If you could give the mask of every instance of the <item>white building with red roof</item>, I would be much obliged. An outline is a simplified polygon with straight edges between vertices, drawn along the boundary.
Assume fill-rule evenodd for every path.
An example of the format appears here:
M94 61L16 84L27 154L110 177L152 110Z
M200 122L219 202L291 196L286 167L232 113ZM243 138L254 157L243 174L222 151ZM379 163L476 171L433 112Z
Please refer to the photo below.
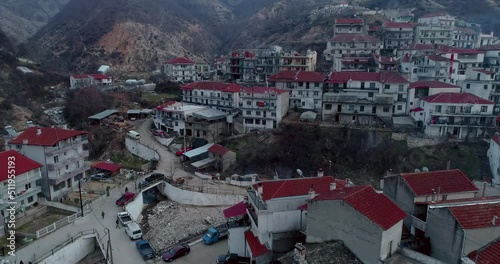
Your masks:
M499 219L500 211L500 199L497 197L490 199L480 199L454 203L442 203L432 204L428 206L427 217L425 225L425 236L429 237L431 250L430 256L450 264L462 264L462 258L479 253L480 257L488 245L492 245L500 236L500 223ZM493 262L474 262L477 263L498 263L499 258L495 258ZM499 252L495 252L496 256L500 257ZM484 258L488 255L484 254Z
M440 46L438 52L444 57L448 58L454 62L458 62L458 68L450 68L450 73L454 75L450 78L452 78L457 82L463 81L466 78L465 73L467 68L480 68L484 60L484 52L480 50L474 49L457 48L448 46Z
M495 184L500 184L500 136L498 135L494 135L490 140L490 145L488 150L487 155L489 159L490 169L491 167L492 182Z
M0 210L1 214L0 225L0 234L4 234L5 228L5 219L9 219L10 212L7 210L10 205L14 205L16 209L16 213L30 209L34 203L38 202L38 196L41 192L41 186L37 185L37 181L42 179L41 169L41 164L26 157L14 150L7 150L9 151L0 152L0 165L2 173L0 175Z
M418 25L416 28L416 43L425 44L435 44L452 45L453 31L456 18L447 14L441 13L432 14L426 15L418 19Z
M484 59L482 67L483 67L497 73L500 71L500 44L490 45L483 44L477 49L484 52Z
M453 37L452 46L460 48L477 48L476 44L477 44L478 39L479 35L477 32L470 28L464 27L455 27L453 31Z
M462 83L462 92L470 93L487 100L491 100L498 104L500 103L500 95L496 95L496 93L500 93L500 85L494 85L495 79L494 73L488 70L480 68L467 68L465 74L465 79ZM499 112L495 112L495 114L499 114ZM495 90L496 87L499 90ZM498 101L493 101L496 99Z
M229 169L234 165L236 164L236 153L233 151L223 146L218 144L215 144L209 148L208 151L209 158L213 159L214 163L213 165L215 169L221 172L227 171Z
M229 252L248 257L256 263L268 263L277 252L287 252L293 249L297 240L302 240L306 237L300 231L306 227L306 212L301 207L308 200L325 193L335 188L344 188L348 182L344 180L337 180L330 176L316 177L266 181L255 184L247 190L247 200L223 211L226 218L248 215L248 220L247 224L229 227Z
M334 24L334 36L340 35L343 34L364 34L365 32L365 23L363 19L361 18L336 18Z
M420 107L423 115L412 115L416 122L422 122L425 134L431 137L450 137L458 139L464 139L468 137L475 138L485 133L488 128L491 128L495 126L494 103L490 101L469 93L461 93L446 92L428 96L422 99L420 103Z
M194 82L181 87L183 102L205 106L227 112L231 112L239 108L239 94L243 87L234 83L212 82Z
M63 196L78 186L78 181L85 176L86 171L90 169L89 165L85 163L85 158L89 157L89 151L83 147L88 143L87 132L56 128L38 127L29 127L15 138L9 141L5 148L15 150L32 160L44 165L41 169L42 177L41 185L43 195L49 200L59 201Z
M290 102L289 101L290 108L297 108L303 110L310 110L318 112L321 112L322 106L322 102L324 78L323 74L318 72L302 71L285 71L274 75L271 75L268 80L271 87L277 87L277 88L289 90Z
M164 72L170 81L178 82L197 81L196 67L196 63L188 58L182 57L178 57L170 60L165 63L164 67Z
M383 193L396 203L407 215L404 221L405 226L410 229L413 234L418 236L425 232L425 225L427 209L427 204L438 201L457 200L475 197L479 190L469 178L461 171L456 169L454 170L446 170L426 172L407 173L385 176L383 182Z
M307 208L307 216L306 243L323 243L336 240L341 240L363 263L379 263L397 252L401 238L403 221L406 215L397 205L383 194L379 194L370 186L355 186L327 191L308 201Z
M99 73L100 74L90 74L76 75L70 76L70 88L73 89L81 88L85 88L98 85L112 85L113 83L113 78L107 75Z
M404 22L395 22L387 21L381 26L385 30L384 43L384 48L389 49L393 49L414 44L414 29L416 25L414 23Z
M449 69L458 69L459 65L459 62L450 60L449 58L438 55L433 55L429 54L429 55L414 57L413 60L414 69L412 73L412 81L439 81L453 84L457 83L458 77L457 72Z
M253 129L272 129L277 128L279 124L287 113L289 109L289 90L281 89L274 87L252 87L250 88L243 88L240 94L240 108L242 111L244 130L249 131Z
M407 91L409 83L406 79L399 74L395 72L332 72L329 77L325 88L328 92L323 95L323 120L329 120L339 123L358 123L370 125L374 125L380 121L390 124L392 120L392 115L406 115L407 111Z
M341 34L335 36L327 42L327 47L323 53L324 57L328 64L332 66L330 69L324 69L328 71L366 71L370 68L372 55L379 55L382 47L382 43L378 38L364 34Z

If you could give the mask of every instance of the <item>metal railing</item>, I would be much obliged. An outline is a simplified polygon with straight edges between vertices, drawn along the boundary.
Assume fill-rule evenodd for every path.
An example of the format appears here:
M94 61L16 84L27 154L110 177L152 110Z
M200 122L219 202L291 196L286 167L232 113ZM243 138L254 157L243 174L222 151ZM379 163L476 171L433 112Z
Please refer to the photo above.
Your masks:
M50 225L36 231L36 238L38 239L52 232L56 231L56 230L65 226L71 223L72 223L82 216L82 212L77 212L58 221ZM89 213L90 209L86 207L84 210L84 214Z
M56 252L62 249L66 246L72 243L79 238L86 235L95 235L98 241L99 239L99 234L96 229L90 229L92 230L87 230L78 232L76 235L68 239L55 247L48 252L34 259L33 263L39 263L41 262L45 259L52 255Z
M183 190L191 191L210 194L234 195L235 195L235 191L233 190L226 190L228 189L222 190L220 189L210 188L203 186L197 186L191 185L184 183L177 183L173 180L171 179L167 179L166 182L173 186Z

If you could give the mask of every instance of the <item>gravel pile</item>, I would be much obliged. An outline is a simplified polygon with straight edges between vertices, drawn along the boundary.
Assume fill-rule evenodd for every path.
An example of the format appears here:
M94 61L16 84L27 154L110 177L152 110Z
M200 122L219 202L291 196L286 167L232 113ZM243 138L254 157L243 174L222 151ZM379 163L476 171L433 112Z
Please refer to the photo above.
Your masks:
M226 222L222 212L227 207L205 207L184 205L169 201L162 201L150 210L147 214L149 230L145 235L145 239L148 239L157 250L162 250L177 243L181 240L205 232L211 226L216 226Z

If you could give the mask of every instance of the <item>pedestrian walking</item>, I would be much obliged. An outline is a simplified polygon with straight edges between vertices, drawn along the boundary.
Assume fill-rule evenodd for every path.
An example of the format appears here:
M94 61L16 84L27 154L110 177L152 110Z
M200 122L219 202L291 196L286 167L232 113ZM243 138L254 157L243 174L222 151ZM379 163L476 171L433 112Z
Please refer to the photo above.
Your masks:
M125 187L125 193L129 192L128 191L128 187Z
M103 220L105 215L104 211L103 210L101 213L102 217Z
M119 222L118 218L116 221L116 228L120 229Z

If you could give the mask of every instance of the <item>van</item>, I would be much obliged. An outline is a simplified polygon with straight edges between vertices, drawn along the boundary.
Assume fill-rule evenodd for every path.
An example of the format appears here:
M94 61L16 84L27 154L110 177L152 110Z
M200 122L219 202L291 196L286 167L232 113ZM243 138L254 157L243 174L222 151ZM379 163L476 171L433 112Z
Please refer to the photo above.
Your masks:
M128 223L125 227L125 232L130 238L132 240L138 239L142 237L142 231L138 224L135 222L130 222L132 223Z
M138 132L134 131L132 131L132 130L128 132L127 135L132 138L136 140L139 140L140 138L140 134Z

